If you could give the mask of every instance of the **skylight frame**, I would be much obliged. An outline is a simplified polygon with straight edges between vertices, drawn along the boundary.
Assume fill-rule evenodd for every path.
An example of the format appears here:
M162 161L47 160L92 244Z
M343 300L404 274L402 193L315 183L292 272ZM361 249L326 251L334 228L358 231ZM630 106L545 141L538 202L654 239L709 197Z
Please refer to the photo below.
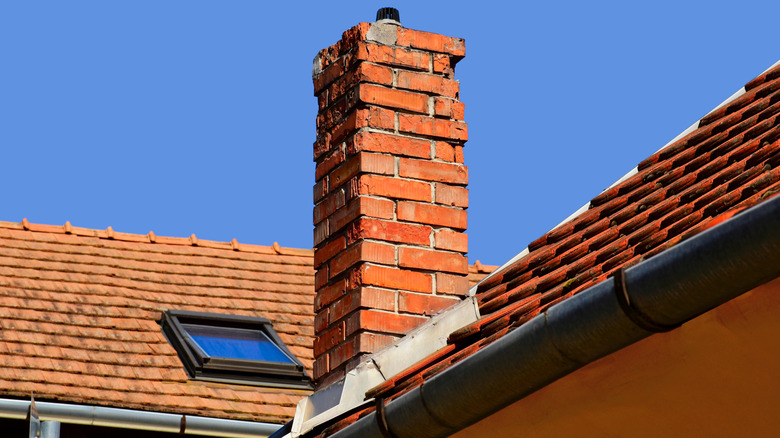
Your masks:
M311 379L307 376L303 365L278 336L269 320L265 318L178 310L168 310L162 313L161 325L164 333L178 354L190 378L227 383L299 389L313 389ZM262 332L290 361L290 363L212 356L205 352L183 326L187 324L222 329L242 329Z

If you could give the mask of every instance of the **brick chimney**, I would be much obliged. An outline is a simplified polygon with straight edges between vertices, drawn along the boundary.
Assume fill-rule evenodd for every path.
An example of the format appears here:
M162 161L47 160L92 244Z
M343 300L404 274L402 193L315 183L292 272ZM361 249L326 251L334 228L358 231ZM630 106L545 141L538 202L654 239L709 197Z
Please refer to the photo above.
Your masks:
M317 134L314 150L316 184L314 188L315 312L314 376L320 386L344 376L344 372L356 366L362 355L373 353L426 321L429 316L457 302L468 293L466 224L468 170L463 163L463 147L467 137L463 105L459 100L459 83L453 80L453 67L465 54L464 40L401 27L395 10L395 17L379 19L376 23L362 23L344 32L340 41L316 54L313 72L314 91L318 99Z

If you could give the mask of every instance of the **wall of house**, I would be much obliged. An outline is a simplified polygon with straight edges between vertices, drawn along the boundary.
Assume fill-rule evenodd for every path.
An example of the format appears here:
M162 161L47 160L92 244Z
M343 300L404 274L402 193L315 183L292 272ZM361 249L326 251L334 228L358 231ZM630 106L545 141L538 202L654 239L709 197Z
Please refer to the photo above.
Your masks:
M559 437L566 436L589 437L620 436L644 437L677 436L780 436L780 417L777 413L780 388L780 278L740 296L668 333L654 335L586 366L455 435L460 438L487 437Z

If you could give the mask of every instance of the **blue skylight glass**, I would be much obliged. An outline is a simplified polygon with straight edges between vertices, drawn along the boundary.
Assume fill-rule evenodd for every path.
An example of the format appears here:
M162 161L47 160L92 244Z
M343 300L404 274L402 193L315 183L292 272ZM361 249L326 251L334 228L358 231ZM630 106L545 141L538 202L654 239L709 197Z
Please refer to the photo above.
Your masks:
M182 324L183 327L201 350L208 356L213 357L262 361L293 364L294 362L271 341L266 334L259 330L243 329L190 324Z

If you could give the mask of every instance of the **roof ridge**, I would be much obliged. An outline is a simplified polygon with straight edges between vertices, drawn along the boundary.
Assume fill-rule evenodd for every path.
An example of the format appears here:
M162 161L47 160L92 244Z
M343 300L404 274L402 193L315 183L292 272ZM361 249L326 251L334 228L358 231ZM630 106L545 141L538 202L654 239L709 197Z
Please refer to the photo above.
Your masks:
M0 221L0 228L55 234L66 234L84 237L93 237L110 240L141 243L175 245L184 246L194 246L215 249L219 249L262 254L271 254L308 257L313 255L313 249L307 249L284 247L275 242L270 246L243 243L239 243L235 238L229 242L198 239L195 234L185 237L160 236L151 231L147 234L141 234L117 232L110 226L104 230L81 227L73 227L69 220L63 225L53 225L34 223L30 222L26 217L20 222Z

